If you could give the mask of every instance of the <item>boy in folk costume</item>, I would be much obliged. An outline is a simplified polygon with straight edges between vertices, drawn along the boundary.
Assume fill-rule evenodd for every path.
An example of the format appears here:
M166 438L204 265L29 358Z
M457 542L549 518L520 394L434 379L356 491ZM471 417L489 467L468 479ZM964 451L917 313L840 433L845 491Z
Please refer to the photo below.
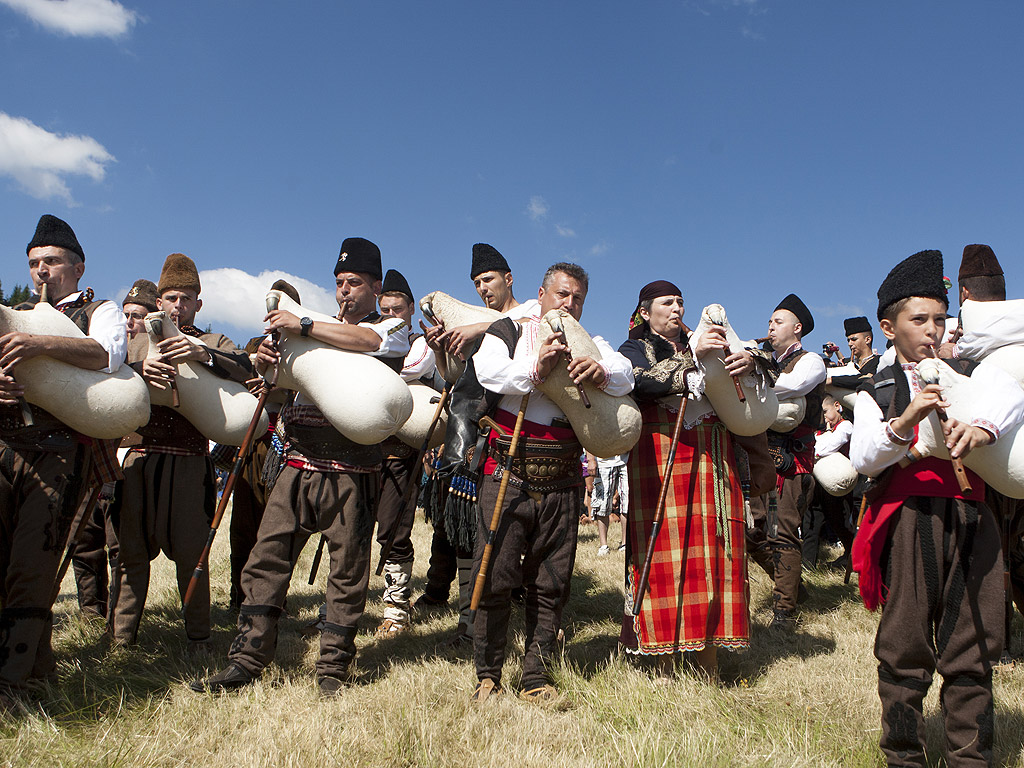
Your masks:
M894 344L898 362L879 371L858 393L850 457L857 471L880 479L853 547L853 567L860 575L860 592L868 609L883 608L875 643L882 714L881 748L890 765L925 765L923 701L936 669L943 677L941 704L949 766L991 764L994 722L991 673L1003 647L1002 562L997 521L984 501L985 483L967 469L972 491L961 492L950 461L929 457L912 464L906 461L920 422L945 404L938 385L921 387L913 370L918 362L933 355L943 336L948 305L939 251L922 251L901 262L889 273L878 292L878 317L882 331ZM943 426L951 456L963 458L975 447L986 445L1024 420L1024 394L1014 380L998 368L983 366L974 371L973 380L987 389L970 425L949 418Z
M838 497L829 494L821 484L816 482L813 501L805 513L801 532L803 541L802 550L804 567L814 568L817 563L820 546L821 530L825 522L838 537L844 546L844 555L836 561L837 565L848 557L853 538L853 531L846 525L850 510L849 496ZM833 395L827 394L822 398L822 410L825 428L818 431L815 437L814 452L815 461L835 453L849 454L849 443L854 425L846 417L841 403Z
M216 487L208 440L194 425L172 407L152 405L149 423L138 430L142 441L130 448L123 464L125 478L111 507L120 547L117 583L113 585L109 620L114 644L125 645L135 643L148 593L151 561L162 551L175 562L178 587L183 598L206 541L216 502ZM248 356L222 334L201 332L193 323L202 306L200 277L193 260L181 253L167 256L157 285L159 307L183 334L160 341L161 356L146 360L147 346L132 344L131 364L150 385L161 389L171 386L178 362L190 361L206 366L217 376L243 383L252 375ZM204 572L192 599L183 616L189 652L208 651L210 634L210 597L208 572ZM184 336L199 338L206 346L192 344Z
M330 568L327 581L325 620L320 637L320 654L316 666L318 688L323 696L338 695L350 679L358 622L366 606L374 511L383 456L380 444L366 445L351 441L333 426L306 393L298 392L293 401L279 412L287 448L267 502L256 543L241 577L243 600L238 619L238 632L228 654L229 664L217 674L190 683L196 692L233 690L254 682L275 656L279 624L293 570L309 537L318 532L325 537ZM382 278L380 249L364 238L346 238L334 269L340 323L323 323L279 309L266 314L267 331L312 338L330 346L376 357L398 373L409 349L407 324L400 318L383 318L375 311ZM277 346L268 337L257 352L257 368L265 370L281 361Z
M40 406L24 404L25 387L16 380L19 362L42 355L85 369L115 373L123 363L126 345L124 317L114 302L93 300L92 288L81 292L77 286L85 271L85 254L71 226L56 217L43 215L27 248L28 266L35 291L47 290L49 303L72 320L86 336L80 338L13 332L0 336L0 607L0 712L7 708L6 695L24 690L27 684L53 676L56 666L51 646L53 586L76 510L92 483L116 479L115 442L95 441L71 429ZM36 297L14 309L29 310L39 301ZM23 407L30 410L32 419L24 418Z

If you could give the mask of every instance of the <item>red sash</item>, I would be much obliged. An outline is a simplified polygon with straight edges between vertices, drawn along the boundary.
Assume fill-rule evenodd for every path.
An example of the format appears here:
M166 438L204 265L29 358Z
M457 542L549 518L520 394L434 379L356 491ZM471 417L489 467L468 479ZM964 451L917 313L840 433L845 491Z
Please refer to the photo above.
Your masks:
M939 498L954 498L978 502L985 499L985 484L973 471L966 470L973 490L966 496L960 490L950 461L933 457L928 457L904 468L896 467L884 492L871 503L856 534L851 553L852 570L858 572L860 594L867 609L873 611L885 602L885 586L882 581L881 558L892 518L910 496L921 496Z
M524 419L520 435L525 437L564 442L571 442L577 440L572 428L544 425ZM495 412L494 421L510 433L515 429L517 415L499 408ZM492 475L498 464L489 454L484 463L483 471L484 475ZM497 437L496 430L492 430L488 438L488 444L492 443Z

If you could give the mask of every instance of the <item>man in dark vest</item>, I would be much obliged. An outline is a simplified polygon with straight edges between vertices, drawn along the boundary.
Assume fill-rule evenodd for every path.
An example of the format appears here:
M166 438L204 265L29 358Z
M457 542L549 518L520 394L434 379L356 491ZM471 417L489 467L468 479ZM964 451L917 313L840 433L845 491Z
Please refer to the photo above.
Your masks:
M338 695L350 679L358 622L364 611L368 588L374 504L380 482L382 446L357 444L340 433L308 397L299 391L292 404L282 409L280 416L288 447L267 502L256 544L242 574L243 603L238 616L238 633L228 654L229 666L213 676L193 681L191 687L198 692L232 690L254 682L275 656L278 630L291 576L302 550L311 535L319 531L326 538L330 567L326 595L326 614L320 637L320 656L316 665L318 687L324 696ZM340 324L316 322L279 309L266 315L267 330L310 337L336 347L377 357L398 372L409 349L408 326L399 318L381 318L375 309L382 279L381 256L377 246L364 238L345 239L335 269ZM257 367L264 370L281 359L276 347L268 338L257 353Z
M51 646L53 585L75 513L90 485L116 479L116 464L103 444L73 431L42 408L24 404L25 388L17 382L18 362L42 355L85 369L116 372L126 357L125 319L115 302L94 300L91 288L81 292L77 286L85 271L85 254L71 226L55 216L43 215L27 250L30 275L37 294L45 287L49 302L73 321L86 335L85 339L15 332L0 336L0 564L2 568L0 600L0 709L8 695L24 690L32 681L52 677L56 666ZM36 297L16 309L29 309L40 299Z
M173 407L152 405L149 423L138 430L142 442L130 448L123 465L125 479L111 508L120 546L118 583L114 587L109 620L114 644L127 645L136 641L148 592L151 562L163 551L175 564L179 591L183 599L204 546L216 505L216 481L207 438ZM160 342L161 357L129 361L148 383L161 389L172 385L177 363L187 361L207 366L217 376L243 383L252 376L248 356L223 334L201 332L193 323L202 306L200 277L193 260L181 253L167 256L158 282L159 306L182 333ZM210 633L210 599L208 571L204 574L183 616L189 653L208 652ZM197 337L205 346L191 343L185 336ZM146 354L141 346L136 354Z
M281 407L291 396L290 390L276 389L268 398L266 407L269 423L267 432L256 438L239 471L231 498L231 513L229 534L231 579L230 606L236 609L242 604L241 574L255 544L266 503L267 489L263 476L265 461L272 446ZM218 465L220 469L231 470L238 451L234 446L217 446L214 451L223 457L226 465ZM271 285L271 290L279 290L300 305L300 296L295 286L280 278ZM257 376L246 383L253 395L259 398L264 384L262 377ZM254 356L265 336L251 338L244 348L247 354Z
M822 357L802 349L802 339L814 329L813 317L804 303L793 293L779 303L769 321L769 342L773 351L772 356L782 370L774 386L775 392L780 401L803 397L806 401L805 415L801 423L788 433L768 431L769 448L775 460L777 475L777 499L762 497L750 500L755 526L748 536L748 547L754 560L763 566L774 578L772 626L787 627L795 616L800 587L802 562L800 528L804 515L813 493L814 436L821 423L822 413L821 405L826 371Z
M425 328L427 341L437 353L439 371L443 374L444 352L460 356L469 361L459 381L453 383L444 449L437 472L431 478L425 504L428 518L435 525L425 591L416 602L417 609L446 605L452 580L458 574L459 592L459 623L455 633L445 644L451 648L472 646L473 629L469 607L477 510L475 502L467 501L472 497L481 451L473 452L478 436L477 422L484 406L484 391L477 380L471 357L490 324L483 322L449 329L440 326ZM505 257L488 243L473 244L470 275L478 294L485 305L516 321L539 315L539 304L536 298L521 303L513 296L513 273Z
M97 503L88 521L83 524L74 542L72 561L78 594L79 607L85 614L107 619L110 582L107 575L108 562L113 579L117 578L118 547L116 533L110 517L110 504L114 494L115 485L111 482L104 485ZM145 334L143 322L147 314L157 311L158 297L156 284L146 279L139 279L133 285L122 302L129 346L145 341L148 347L148 338ZM138 435L133 433L122 440L122 448L138 441Z
M479 381L497 400L493 418L497 426L490 433L481 483L474 570L479 572L505 468L510 469L498 528L474 628L474 657L478 683L472 698L480 703L500 693L513 588L524 587L525 647L520 697L539 703L559 697L552 684L551 665L557 655L557 635L568 596L575 555L583 486L580 459L583 450L564 412L538 388L568 349L558 334L542 335L540 317L557 308L579 320L588 290L588 275L579 265L560 262L547 269L538 293L540 316L529 316L518 323L506 317L491 325L474 357ZM575 355L568 367L574 382L618 396L631 392L634 383L632 363L599 337L593 337L601 359ZM514 462L507 462L518 413L523 413L522 436Z

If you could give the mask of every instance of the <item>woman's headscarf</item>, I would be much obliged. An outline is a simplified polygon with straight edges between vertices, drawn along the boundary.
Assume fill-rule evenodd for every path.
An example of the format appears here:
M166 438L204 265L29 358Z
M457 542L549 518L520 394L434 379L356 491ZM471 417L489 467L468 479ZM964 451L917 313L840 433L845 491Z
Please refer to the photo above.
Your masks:
M629 339L639 339L648 331L647 321L640 315L641 304L646 301L665 296L681 296L681 292L678 287L669 281L659 280L648 283L640 290L637 305L631 316L629 324Z

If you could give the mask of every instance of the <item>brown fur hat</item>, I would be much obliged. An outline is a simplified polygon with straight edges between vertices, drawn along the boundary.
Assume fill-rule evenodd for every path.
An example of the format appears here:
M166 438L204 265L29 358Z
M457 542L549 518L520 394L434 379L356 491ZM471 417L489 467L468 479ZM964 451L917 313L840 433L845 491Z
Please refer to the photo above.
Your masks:
M965 246L957 280L962 281L967 278L1004 275L1002 268L992 249L988 245L980 244L973 244Z
M145 279L138 279L133 285L123 300L122 305L129 304L134 304L142 306L151 312L156 312L159 295L157 291L157 287L152 281Z
M166 259L162 269L158 285L158 292L160 296L171 290L192 290L198 295L201 291L199 274L195 264L189 257L180 253L172 253Z

